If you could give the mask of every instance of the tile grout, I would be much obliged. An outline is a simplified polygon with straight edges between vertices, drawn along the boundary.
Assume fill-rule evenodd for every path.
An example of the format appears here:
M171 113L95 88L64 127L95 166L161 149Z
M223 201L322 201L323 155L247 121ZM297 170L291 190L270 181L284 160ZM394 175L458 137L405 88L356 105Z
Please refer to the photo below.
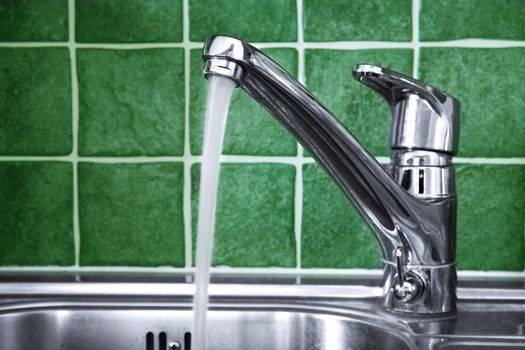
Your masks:
M49 161L86 162L107 164L116 163L144 163L167 162L188 162L192 164L201 162L202 156L189 154L181 156L124 156L120 157L102 156L75 156L72 154L65 156L0 156L0 161L6 162L15 161ZM310 164L315 163L314 158L307 156L272 156L262 155L258 156L246 155L233 155L223 154L221 157L221 163L275 163L290 164L294 165L299 164ZM525 165L525 158L521 157L495 157L491 158L483 157L453 157L453 164L469 164L488 165L492 164L501 165ZM391 160L388 156L378 156L374 158L379 162L385 164Z
M494 157L495 158L473 157L453 157L453 164L477 164L482 165L486 164L487 165L491 164L510 165L525 165L525 158L517 157L500 158Z
M192 159L190 147L190 69L190 59L191 49L188 44L189 42L189 4L188 0L183 0L182 4L183 8L183 37L184 59L184 154L182 160L184 164L183 187L183 211L184 241L185 267L191 267L193 263L192 254L193 250L192 237L192 224L191 201L191 171Z
M304 42L300 45L305 49L333 49L350 50L373 49L386 49L413 48L413 41L402 42L382 41L335 41L333 42ZM419 41L419 47L445 47L468 48L502 48L525 47L525 41L521 40L468 39L458 39L460 40L440 41ZM80 49L113 49L120 50L147 49L178 48L202 48L204 42L193 42L188 40L184 42L162 43L75 43L75 46ZM69 42L0 42L0 47L15 48L62 47L68 47ZM299 42L253 42L252 45L261 48L299 48Z
M304 154L302 145L297 141L297 153L296 158L297 158L295 183L294 200L294 228L296 248L296 268L301 270L302 264L302 222L303 200L303 164L301 161ZM303 5L302 0L296 0L297 20L297 48L296 48L298 55L297 59L298 69L298 81L305 86L305 54L303 45L304 41L303 12Z
M412 0L412 34L413 56L413 77L418 80L419 76L419 58L420 54L419 31L419 21L420 7L421 5L420 0Z
M71 160L73 167L73 233L75 266L79 266L80 254L80 230L79 203L78 158L78 141L79 119L79 105L78 82L78 78L75 40L75 0L68 0L68 26L69 36L68 47L70 54L71 75L72 111L72 147Z

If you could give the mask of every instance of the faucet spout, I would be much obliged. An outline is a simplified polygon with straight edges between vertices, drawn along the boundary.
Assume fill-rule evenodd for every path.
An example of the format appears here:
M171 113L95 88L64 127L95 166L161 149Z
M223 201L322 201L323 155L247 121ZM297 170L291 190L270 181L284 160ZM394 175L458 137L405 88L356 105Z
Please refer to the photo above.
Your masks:
M443 288L453 290L455 286L455 221L456 203L450 153L425 147L406 147L392 150L394 162L391 173L387 172L344 126L311 94L277 64L259 50L240 40L224 36L211 36L205 45L203 56L205 61L204 76L218 75L232 79L245 91L270 112L303 146L329 174L371 227L383 253L385 266L385 306L399 311L414 312L446 312L454 309L455 294L448 295L445 299L428 292L435 275L444 274L448 280ZM409 303L395 299L395 293L390 293L399 282L396 267L396 251L399 247L403 248L405 268L418 274L418 280L427 285L422 297ZM403 100L404 105L424 104L423 97L415 94ZM392 73L379 67L370 66L374 71ZM437 270L444 270L439 273L431 273Z

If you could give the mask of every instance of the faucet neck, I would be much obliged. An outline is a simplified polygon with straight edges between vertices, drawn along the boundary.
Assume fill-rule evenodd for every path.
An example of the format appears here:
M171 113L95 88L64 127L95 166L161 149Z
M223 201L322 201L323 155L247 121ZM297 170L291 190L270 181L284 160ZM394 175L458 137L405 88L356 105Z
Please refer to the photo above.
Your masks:
M226 37L216 37L207 42L203 56L206 61L204 76L219 75L235 80L239 86L270 112L303 146L329 174L362 215L372 229L382 249L385 262L385 288L392 289L396 279L395 268L389 268L396 263L395 252L398 247L404 247L406 267L410 269L417 267L422 269L422 278L428 286L432 286L433 275L427 271L439 270L446 266L454 272L446 275L455 276L455 220L456 203L453 183L453 173L449 154L431 150L393 150L392 175L384 169L337 119L300 84L269 58L257 49L237 39ZM444 312L452 310L454 297L430 305L427 298L436 296L427 291L402 311L421 312ZM390 292L385 293L385 306L401 310L395 303L388 302Z

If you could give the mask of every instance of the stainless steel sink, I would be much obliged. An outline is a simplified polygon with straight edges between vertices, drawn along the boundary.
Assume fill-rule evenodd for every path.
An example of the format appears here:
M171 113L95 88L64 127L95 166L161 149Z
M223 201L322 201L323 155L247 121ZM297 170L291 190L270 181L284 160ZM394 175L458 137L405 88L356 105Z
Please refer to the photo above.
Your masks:
M324 349L328 350L351 349L406 349L453 350L494 349L498 350L525 349L525 292L519 282L501 287L484 283L472 284L459 289L458 313L446 316L417 318L407 315L384 311L380 303L380 279L350 279L340 280L312 279L256 280L257 285L246 279L225 277L211 286L212 301L209 316L208 350ZM183 279L126 277L118 276L104 277L77 276L71 280L57 277L41 279L0 276L0 350L165 350L190 350L192 313L191 306L192 284Z
M26 308L13 312L6 312L0 316L0 349L20 350L24 349L54 350L58 349L71 350L155 350L159 349L166 350L168 345L178 343L180 349L189 349L189 332L191 325L191 312L186 305L161 304L151 305L129 302L124 305L115 303L60 303L54 304L27 304ZM386 329L369 323L348 317L343 317L324 312L292 308L286 305L246 306L232 304L223 306L208 313L210 333L208 339L209 349L233 350L304 349L391 349L395 350L416 349L408 341Z

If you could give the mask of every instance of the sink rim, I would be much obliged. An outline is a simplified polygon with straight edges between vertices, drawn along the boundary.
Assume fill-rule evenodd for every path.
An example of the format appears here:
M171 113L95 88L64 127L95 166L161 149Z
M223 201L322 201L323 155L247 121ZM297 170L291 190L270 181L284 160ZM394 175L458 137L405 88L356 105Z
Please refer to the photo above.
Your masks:
M71 296L91 295L98 296L113 295L134 297L149 296L194 296L194 287L193 283L165 282L109 282L105 281L55 282L37 281L39 282L0 282L0 301L7 296L54 296L58 295ZM211 297L219 297L223 296L240 297L247 295L258 297L279 297L310 298L351 299L377 298L382 296L383 291L382 287L356 284L340 285L341 284L328 285L296 284L283 283L253 284L244 284L241 279L238 283L212 283L209 287L209 293ZM478 300L493 301L525 301L525 288L487 287L480 285L476 287L461 287L457 288L458 301Z
M504 335L490 334L433 333L412 328L411 322L448 322L449 316L437 316L415 319L408 315L390 312L382 309L379 302L382 294L381 279L376 276L367 278L362 276L346 279L323 276L300 279L287 276L282 279L271 278L263 283L256 283L248 278L234 276L221 276L210 287L211 301L210 305L213 310L232 310L232 306L238 309L243 307L247 310L267 311L271 308L289 312L315 313L343 317L351 321L367 323L399 338L413 348L414 339L438 339L451 344L477 341L488 345L491 338L509 346L525 343L525 336L514 335L507 330ZM41 275L34 279L33 275L19 276L0 274L0 316L12 313L21 313L27 310L73 307L117 306L125 309L130 307L157 308L175 307L190 310L194 287L187 274L166 276L120 275L75 274L73 279L70 275ZM466 286L458 289L458 311L463 307L473 314L484 309L484 305L519 305L519 310L525 310L525 292L523 279L510 279L513 288L509 288L509 279L487 280L480 278L463 281Z
M231 312L240 316L239 320L246 316L250 319L261 317L270 320L278 313L290 314L284 320L285 324L295 324L297 317L316 320L322 324L330 324L334 321L346 327L371 330L404 346L403 349L417 350L418 346L411 336L407 334L404 325L388 324L379 320L372 320L364 315L358 315L351 311L341 312L339 308L331 306L314 306L305 304L279 303L253 303L249 304L229 302L222 303L212 303L212 312L218 312L217 319L224 317L223 312ZM151 301L134 302L136 301L95 300L90 301L63 298L54 301L28 300L9 305L4 305L0 310L0 325L8 326L17 320L17 315L26 320L34 318L39 320L43 315L50 316L56 315L61 318L61 322L65 322L63 311L67 313L72 320L76 320L75 313L90 311L101 317L100 311L107 315L107 321L117 317L121 311L134 313L146 311L149 316L163 319L162 315L167 313L174 315L173 311L185 311L185 320L191 311L191 301L163 302ZM82 317L90 318L90 314L82 314ZM67 322L74 330L76 327ZM152 313L153 310L161 313ZM242 311L247 311L246 315Z

